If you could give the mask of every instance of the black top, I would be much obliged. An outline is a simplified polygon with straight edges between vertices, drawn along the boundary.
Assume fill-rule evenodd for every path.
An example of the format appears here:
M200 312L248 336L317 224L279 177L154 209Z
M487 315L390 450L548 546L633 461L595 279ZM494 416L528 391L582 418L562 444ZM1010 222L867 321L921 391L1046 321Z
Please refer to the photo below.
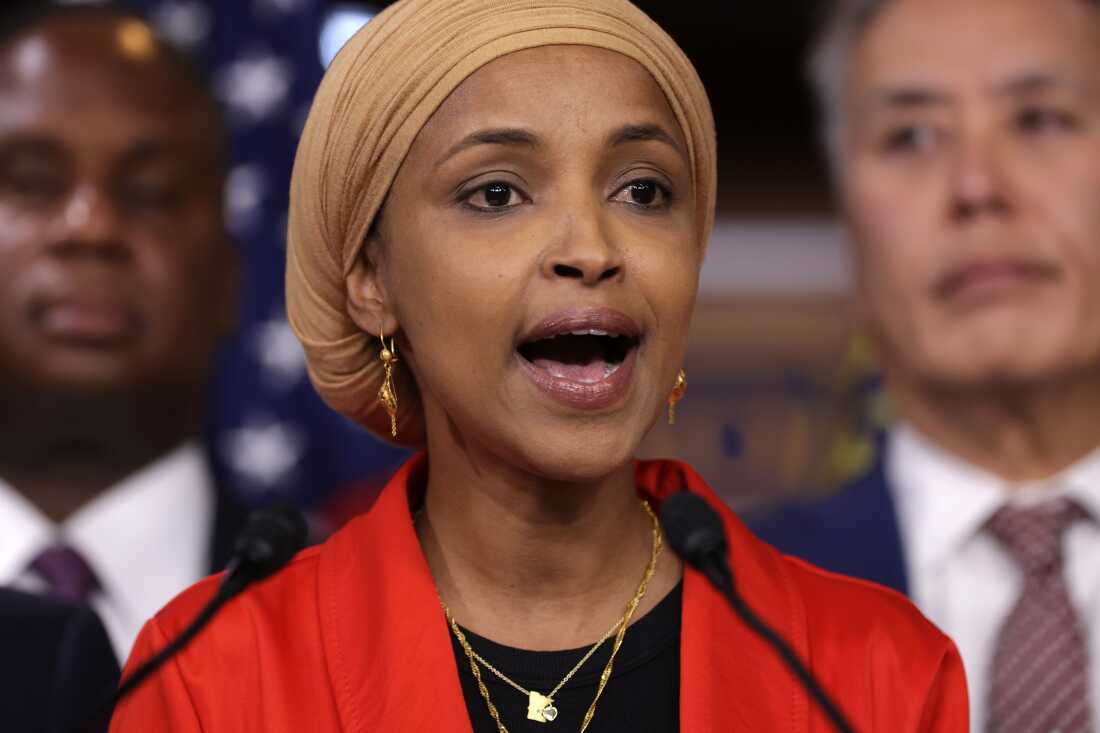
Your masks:
M611 677L596 707L595 715L588 729L588 733L666 733L679 731L680 644L682 583L678 584L650 613L629 627L615 661ZM483 680L506 728L511 733L576 733L593 698L614 641L611 636L555 697L554 706L560 711L555 721L546 723L527 720L528 698L479 664ZM473 650L525 689L547 694L590 648L567 651L535 652L503 646L462 629ZM452 641L467 709L475 733L498 733L473 676L467 656L452 633Z

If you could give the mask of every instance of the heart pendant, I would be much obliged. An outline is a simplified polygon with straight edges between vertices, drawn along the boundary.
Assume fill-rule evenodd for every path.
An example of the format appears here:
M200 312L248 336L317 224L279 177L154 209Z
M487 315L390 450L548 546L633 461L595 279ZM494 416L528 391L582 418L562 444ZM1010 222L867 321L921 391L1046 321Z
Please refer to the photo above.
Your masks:
M553 705L549 705L541 711L544 718L547 722L553 722L556 718L558 714L558 710Z

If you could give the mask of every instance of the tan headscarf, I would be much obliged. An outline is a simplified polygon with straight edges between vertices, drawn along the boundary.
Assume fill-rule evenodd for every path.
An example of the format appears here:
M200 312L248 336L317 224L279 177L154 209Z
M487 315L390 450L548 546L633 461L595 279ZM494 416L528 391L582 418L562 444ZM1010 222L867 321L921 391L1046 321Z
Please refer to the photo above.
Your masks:
M360 30L338 54L320 85L299 144L291 183L286 284L289 322L304 346L311 380L327 404L379 435L389 439L389 419L376 397L383 378L378 334L364 333L347 314L345 280L361 252L368 230L418 133L445 99L471 74L490 61L519 50L551 45L585 45L619 52L644 66L662 89L682 129L690 153L701 247L705 245L712 226L716 185L716 155L713 119L707 95L690 61L668 35L628 0L403 0L391 6ZM418 393L408 370L396 372L400 407L398 443L420 445L425 437Z

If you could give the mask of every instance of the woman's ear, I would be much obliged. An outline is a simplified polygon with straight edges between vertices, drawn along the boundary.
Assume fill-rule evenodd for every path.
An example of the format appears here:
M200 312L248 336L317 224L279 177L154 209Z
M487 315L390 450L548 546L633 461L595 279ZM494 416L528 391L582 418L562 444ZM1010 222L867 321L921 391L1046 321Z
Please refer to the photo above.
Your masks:
M346 277L345 284L347 295L347 310L350 317L363 331L377 336L381 334L390 335L398 329L398 320L390 308L378 266L368 257L369 241L356 260L352 270Z

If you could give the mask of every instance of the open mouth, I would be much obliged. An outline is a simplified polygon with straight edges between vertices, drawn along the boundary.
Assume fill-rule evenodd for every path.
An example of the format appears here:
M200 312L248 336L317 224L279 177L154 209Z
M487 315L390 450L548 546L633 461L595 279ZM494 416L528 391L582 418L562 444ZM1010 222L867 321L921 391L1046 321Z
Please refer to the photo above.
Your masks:
M517 351L522 357L536 367L545 371L554 378L567 380L581 384L594 384L608 379L618 371L631 353L639 344L639 337L599 329L587 328L549 335L521 344Z

